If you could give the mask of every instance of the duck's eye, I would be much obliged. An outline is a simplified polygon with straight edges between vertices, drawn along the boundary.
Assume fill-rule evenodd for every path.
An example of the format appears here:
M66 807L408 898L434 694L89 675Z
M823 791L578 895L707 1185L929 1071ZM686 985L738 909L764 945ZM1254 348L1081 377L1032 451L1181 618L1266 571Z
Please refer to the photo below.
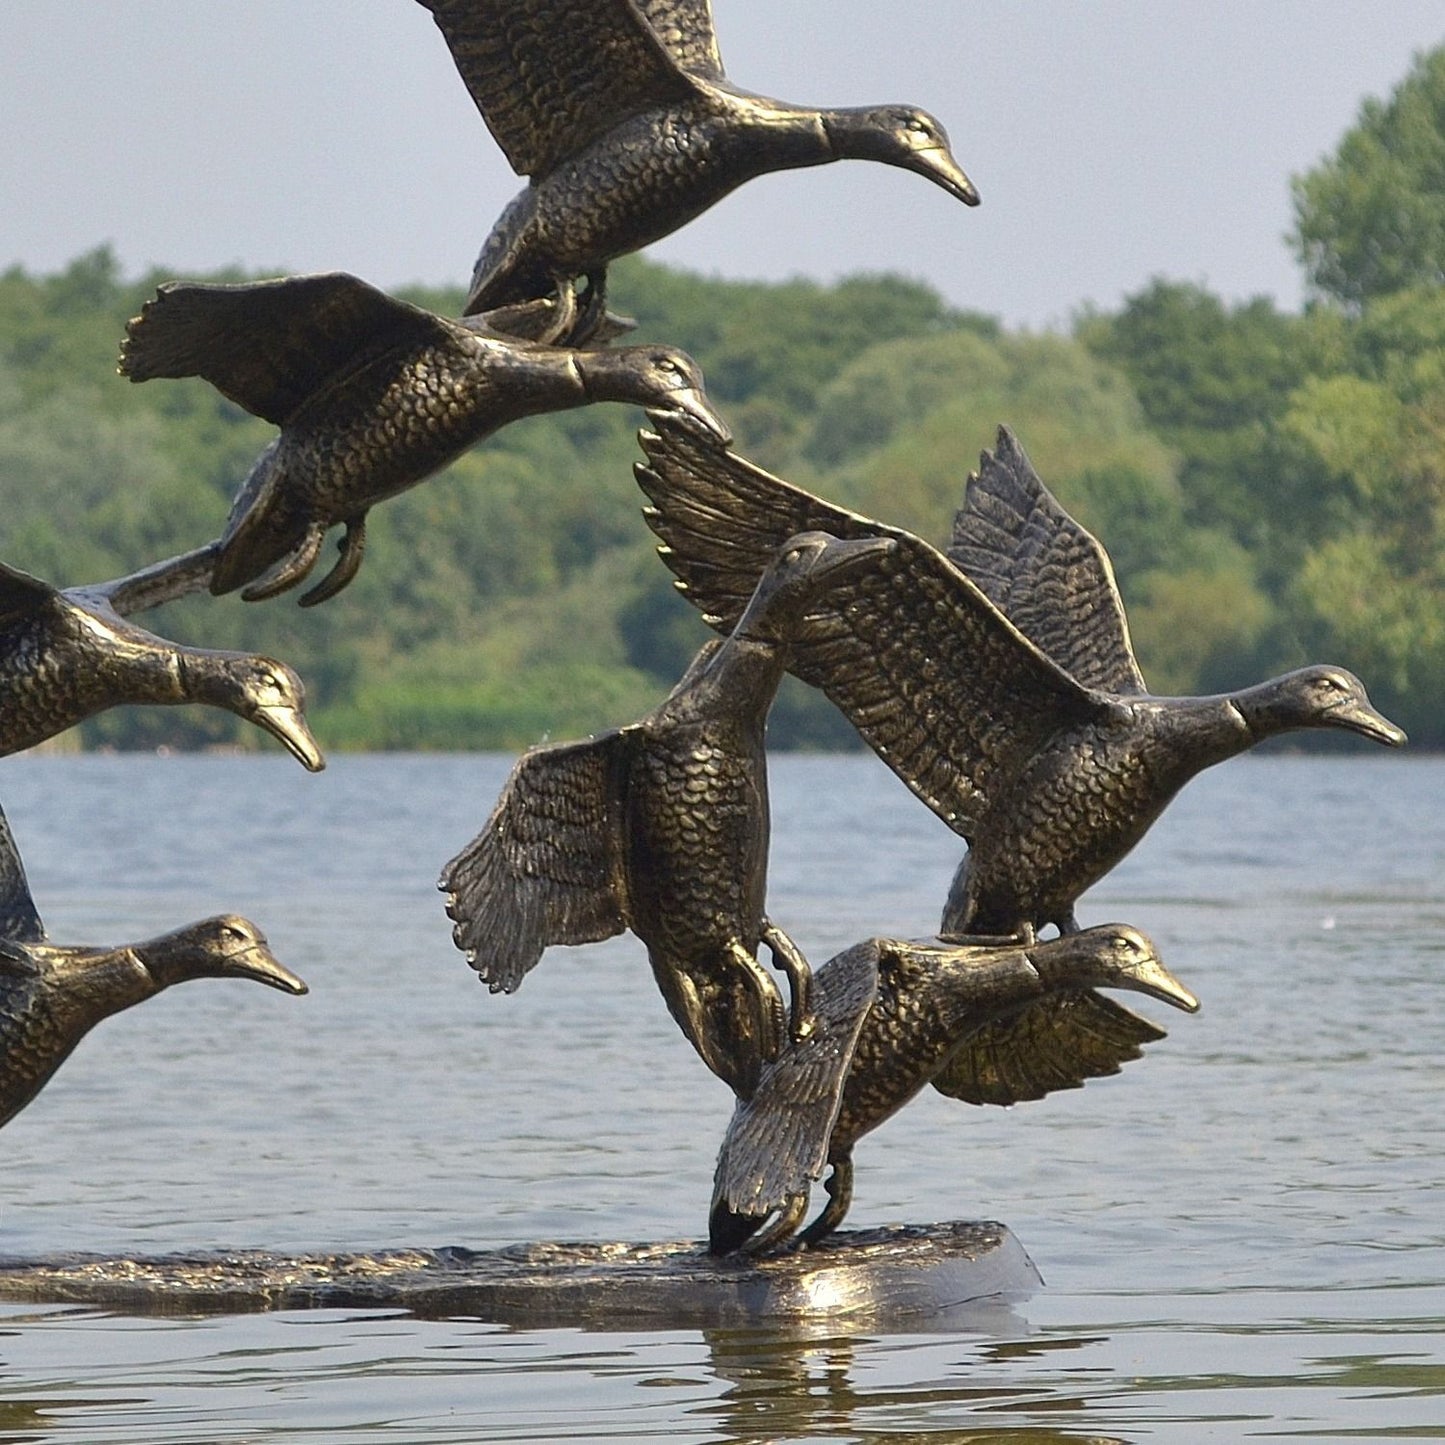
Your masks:
M932 126L925 118L915 115L908 118L907 129L915 135L932 136L934 132Z
M794 564L801 560L804 550L800 547L792 547L784 555L784 562L788 564Z
M681 374L681 367L675 360L669 357L661 357L656 363L656 369L666 375L671 376L677 376Z

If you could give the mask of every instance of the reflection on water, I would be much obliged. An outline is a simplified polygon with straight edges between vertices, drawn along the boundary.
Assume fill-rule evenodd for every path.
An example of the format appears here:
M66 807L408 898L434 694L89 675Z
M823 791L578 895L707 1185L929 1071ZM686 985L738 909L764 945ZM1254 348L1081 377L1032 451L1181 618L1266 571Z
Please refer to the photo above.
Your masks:
M144 1321L77 1309L0 1306L0 1441L100 1442L601 1440L1190 1441L1265 1438L1441 1438L1445 1409L1445 1238L1440 1140L1445 946L1445 764L1429 759L1259 757L1213 771L1189 787L1138 852L1082 901L1084 922L1123 919L1144 928L1205 1005L1198 1018L1161 1018L1171 1035L1116 1078L1009 1112L973 1110L931 1092L859 1146L853 1224L984 1216L1006 1219L1040 1266L1049 1288L965 1333L522 1331L373 1310ZM253 916L314 992L302 1000L223 981L183 987L101 1027L1 1138L0 1250L29 1254L67 1249L489 1247L532 1238L670 1238L701 1233L715 1150L731 1104L667 1020L638 949L628 940L550 955L513 998L489 997L453 950L432 878L487 814L507 758L340 758L318 779L279 759L15 759L0 762L0 789L51 933L65 941L134 938L229 907ZM956 842L869 757L778 762L771 910L817 962L867 934L929 932L957 860Z

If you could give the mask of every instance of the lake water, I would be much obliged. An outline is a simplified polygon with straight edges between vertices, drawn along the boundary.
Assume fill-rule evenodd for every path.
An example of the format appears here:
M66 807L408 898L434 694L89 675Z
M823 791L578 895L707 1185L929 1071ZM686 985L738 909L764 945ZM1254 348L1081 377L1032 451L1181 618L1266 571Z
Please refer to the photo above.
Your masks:
M829 1331L529 1331L387 1311L324 1311L160 1321L77 1307L0 1306L0 1442L440 1442L573 1440L988 1442L1445 1439L1445 759L1253 755L1204 774L1178 799L1141 847L1081 902L1081 921L1135 923L1204 1002L1196 1018L1129 997L1171 1033L1119 1076L1010 1111L972 1109L931 1092L859 1145L852 1225L994 1217L1011 1225L1047 1285L972 1333L885 1335ZM320 778L273 758L13 758L0 762L0 790L47 926L61 942L133 940L221 910L247 913L313 990L302 1000L234 981L187 985L101 1026L1 1137L0 1253L485 1246L537 1239L674 1239L703 1233L714 1154L732 1102L673 1028L632 939L549 954L515 997L489 996L453 950L434 877L486 818L510 761L502 757L336 757ZM776 759L771 910L817 964L862 936L931 932L959 853L957 842L872 757Z

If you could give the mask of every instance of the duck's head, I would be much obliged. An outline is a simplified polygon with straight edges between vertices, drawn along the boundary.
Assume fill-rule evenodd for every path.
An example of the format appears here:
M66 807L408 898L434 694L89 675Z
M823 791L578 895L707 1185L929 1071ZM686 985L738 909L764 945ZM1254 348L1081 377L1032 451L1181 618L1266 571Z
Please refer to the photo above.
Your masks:
M951 152L947 134L940 122L922 109L898 105L886 105L874 107L823 111L822 124L834 157L870 160L903 168L924 176L969 206L979 205L980 195Z
M822 531L798 532L780 547L759 581L734 633L757 642L784 643L794 634L810 606L823 591L843 579L875 568L895 549L896 543L889 537L841 539Z
M1325 727L1345 729L1392 747L1405 744L1407 735L1372 706L1361 681L1345 669L1332 666L1310 666L1278 677L1236 695L1231 699L1255 741L1290 730Z
M323 771L326 763L304 717L305 688L297 674L283 663L261 656L236 653L189 650L179 655L182 689L188 700L224 707L279 739L310 772Z
M308 992L307 984L273 957L263 933L248 920L237 915L222 915L196 923L131 948L159 989L194 978L227 977L247 978L297 996Z
M630 403L646 408L659 408L682 415L725 446L732 441L730 430L706 397L701 369L685 352L661 346L633 346L629 347L584 349L574 353L577 371L588 399Z
M1151 940L1134 928L1123 925L1103 925L1036 943L1028 949L1029 958L1044 984L1051 989L1116 988L1145 993L1182 1010L1193 1013L1200 1007L1197 998L1171 975L1160 960Z

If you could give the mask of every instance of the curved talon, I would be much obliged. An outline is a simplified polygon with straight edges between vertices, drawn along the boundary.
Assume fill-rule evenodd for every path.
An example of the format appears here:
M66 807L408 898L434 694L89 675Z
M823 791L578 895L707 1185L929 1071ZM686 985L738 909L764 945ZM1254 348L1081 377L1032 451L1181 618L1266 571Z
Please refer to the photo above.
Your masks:
M243 589L240 595L244 601L250 602L268 599L295 586L307 576L316 564L327 528L322 522L312 522L298 546L271 572Z
M786 1011L778 988L756 957L736 940L732 940L729 945L730 956L753 985L760 1011L759 1020L768 1035L760 1041L764 1061L772 1059L780 1050L785 1027Z
M577 297L572 280L568 278L559 278L556 283L555 296L555 316L538 334L537 342L547 345L570 344L569 339L576 324L577 312Z
M300 597L299 606L312 607L328 600L345 588L357 576L365 551L365 513L360 516L347 520L345 534L338 544L339 558L328 576Z
M789 1033L794 1042L801 1042L811 1036L816 1027L816 1017L811 1007L812 987L812 970L801 952L785 932L765 919L762 937L772 952L775 964L783 970L790 983L791 999L789 1018Z
M570 334L567 339L567 344L575 348L587 346L597 334L606 318L606 267L586 273L586 286L579 300L574 298L574 305L580 307Z

